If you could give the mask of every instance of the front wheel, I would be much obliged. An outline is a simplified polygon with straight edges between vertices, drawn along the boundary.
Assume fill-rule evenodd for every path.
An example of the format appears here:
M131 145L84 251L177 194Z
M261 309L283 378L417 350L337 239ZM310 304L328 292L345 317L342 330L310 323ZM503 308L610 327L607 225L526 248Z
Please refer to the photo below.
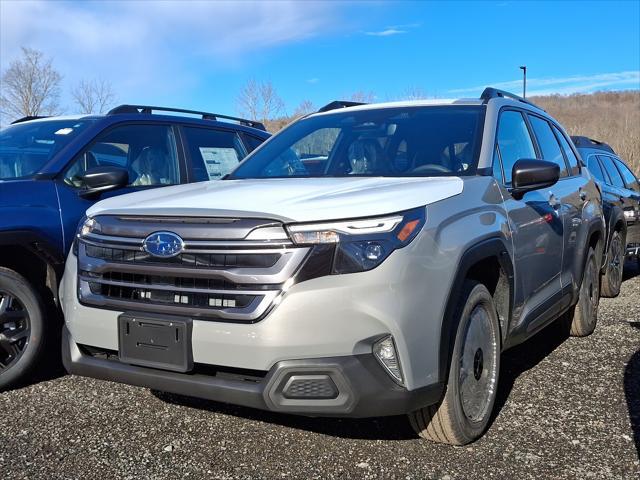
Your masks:
M422 437L436 442L454 445L464 445L480 437L487 427L492 413L497 391L500 361L500 336L498 318L492 296L484 285L474 281L466 281L464 286L455 320L458 320L458 325L445 396L439 404L423 408L409 414L409 419L415 431Z
M0 267L0 391L10 388L25 378L34 368L41 356L44 349L44 320L42 306L38 295L25 278L11 270Z
M623 276L624 257L626 248L624 239L619 231L615 231L612 236L607 254L607 262L606 269L601 281L601 293L603 297L611 298L619 295Z

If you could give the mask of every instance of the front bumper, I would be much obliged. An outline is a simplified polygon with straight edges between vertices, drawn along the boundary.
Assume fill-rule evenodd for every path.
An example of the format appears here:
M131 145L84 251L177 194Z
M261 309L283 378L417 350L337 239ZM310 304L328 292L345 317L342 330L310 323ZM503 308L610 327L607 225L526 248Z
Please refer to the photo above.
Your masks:
M261 321L254 323L233 323L193 317L192 345L194 363L250 370L269 371L279 362L286 360L358 356L372 353L372 343L385 336L392 334L402 368L405 387L411 391L442 381L439 374L440 334L444 304L451 281L451 258L434 254L431 236L420 235L408 246L395 252L376 269L361 273L327 276L305 281L290 288L277 306ZM79 344L114 351L118 350L118 316L126 312L86 306L78 302L77 259L72 252L68 258L60 292L66 325L74 341Z
M63 331L63 362L68 372L73 374L155 389L173 393L265 410L311 416L354 417L373 417L404 414L439 401L443 393L443 385L438 383L410 391L395 384L381 368L372 354L364 354L322 358L287 360L278 362L260 379L228 375L193 373L178 373L121 363L117 358L99 358L83 350L73 339L66 326ZM291 394L295 385L295 395Z

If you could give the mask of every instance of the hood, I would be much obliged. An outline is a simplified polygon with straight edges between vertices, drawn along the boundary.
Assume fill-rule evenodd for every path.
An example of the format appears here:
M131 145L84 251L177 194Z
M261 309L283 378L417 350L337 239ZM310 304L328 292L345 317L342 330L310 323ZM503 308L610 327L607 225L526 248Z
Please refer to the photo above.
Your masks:
M289 222L301 222L353 218L388 214L430 204L461 193L463 189L463 181L457 177L410 178L352 177L348 178L304 178L225 180L159 188L115 197L101 201L88 210L89 217L101 214L126 215L181 216L239 217L269 218Z

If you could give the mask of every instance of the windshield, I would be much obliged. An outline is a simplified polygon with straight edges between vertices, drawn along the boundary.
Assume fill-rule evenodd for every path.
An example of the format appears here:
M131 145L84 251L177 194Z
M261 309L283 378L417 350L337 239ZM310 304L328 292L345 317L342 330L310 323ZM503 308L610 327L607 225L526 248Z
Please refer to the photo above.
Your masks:
M12 125L0 130L0 179L4 180L31 176L40 170L54 155L74 138L86 127L89 121L70 120L59 120L33 121Z
M295 123L275 136L238 166L228 179L259 178L371 176L422 176L475 175L485 107L478 105L467 106L442 106L387 108L346 112L312 116Z

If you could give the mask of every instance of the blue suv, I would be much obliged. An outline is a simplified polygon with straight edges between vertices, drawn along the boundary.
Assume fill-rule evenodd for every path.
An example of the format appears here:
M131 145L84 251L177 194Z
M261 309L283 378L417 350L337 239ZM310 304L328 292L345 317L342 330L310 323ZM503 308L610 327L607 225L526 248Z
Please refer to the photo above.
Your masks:
M78 223L88 208L99 199L157 187L218 179L226 175L249 153L270 136L260 122L211 113L136 105L122 105L103 115L39 118L26 116L0 131L0 390L13 386L33 370L48 349L57 344L60 322L57 306L57 292L66 256L72 244Z

